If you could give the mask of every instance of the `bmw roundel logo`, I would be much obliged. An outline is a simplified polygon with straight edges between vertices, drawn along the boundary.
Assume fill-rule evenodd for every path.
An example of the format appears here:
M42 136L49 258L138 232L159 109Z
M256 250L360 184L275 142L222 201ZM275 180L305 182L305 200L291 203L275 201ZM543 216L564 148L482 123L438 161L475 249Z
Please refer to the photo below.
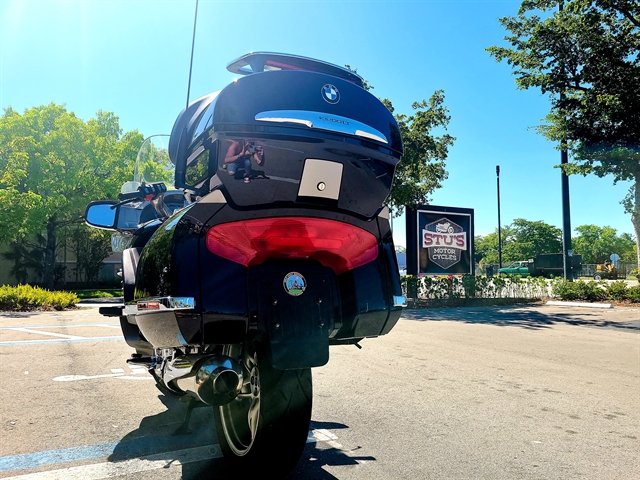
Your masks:
M340 98L340 94L337 88L333 85L329 84L325 84L322 88L322 96L324 100L331 104L335 104L339 102Z

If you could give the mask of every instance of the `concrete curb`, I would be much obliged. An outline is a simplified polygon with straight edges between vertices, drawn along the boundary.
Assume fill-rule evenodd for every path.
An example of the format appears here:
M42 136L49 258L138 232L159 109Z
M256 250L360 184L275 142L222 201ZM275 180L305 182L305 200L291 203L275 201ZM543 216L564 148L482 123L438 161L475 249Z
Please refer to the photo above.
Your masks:
M578 302L556 301L548 301L545 305L558 306L567 306L578 307L599 308L613 308L613 304L597 303Z

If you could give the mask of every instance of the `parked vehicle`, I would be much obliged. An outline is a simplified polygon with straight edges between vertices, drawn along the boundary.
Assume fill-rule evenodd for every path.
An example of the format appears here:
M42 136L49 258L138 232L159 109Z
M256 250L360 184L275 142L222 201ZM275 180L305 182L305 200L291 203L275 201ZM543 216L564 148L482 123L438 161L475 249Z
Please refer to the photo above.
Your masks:
M560 277L564 277L564 261L562 253L553 253L551 254L537 254L534 259L529 260L528 270L531 276L538 276L549 277L553 276ZM574 279L578 277L582 268L582 255L571 255Z
M517 274L523 276L530 276L529 267L529 261L518 261L512 263L506 267L498 269L498 274Z
M193 101L177 118L170 137L168 152L175 167L175 189L169 199L166 184L144 181L121 195L119 202L104 200L90 203L85 214L88 225L127 234L131 240L123 255L124 307L100 309L102 314L119 317L126 342L136 350L127 362L145 366L165 393L213 406L217 433L225 458L236 465L240 476L282 474L294 467L307 441L312 405L312 369L329 361L329 345L347 345L388 333L398 321L404 304L388 213L382 205L391 188L394 171L404 149L395 119L380 101L364 89L362 79L351 71L317 60L282 54L252 53L229 64L227 70L242 76L220 91Z
M596 265L596 271L594 275L595 280L607 279L611 279L616 280L618 277L618 271L614 264L611 261L607 260L604 264L600 264Z

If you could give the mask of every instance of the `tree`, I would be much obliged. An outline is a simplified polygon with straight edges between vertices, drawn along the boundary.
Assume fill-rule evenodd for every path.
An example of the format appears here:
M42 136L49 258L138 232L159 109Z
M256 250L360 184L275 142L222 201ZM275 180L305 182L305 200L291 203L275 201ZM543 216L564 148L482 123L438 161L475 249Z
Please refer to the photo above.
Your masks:
M143 137L135 131L122 135L117 118L113 113L98 112L95 118L85 122L64 107L53 104L28 109L21 115L8 107L0 118L0 224L7 227L0 230L0 242L12 241L45 232L46 244L44 255L43 284L48 288L53 287L55 266L57 229L62 226L81 221L85 206L95 198L114 198L123 182L132 178L133 162Z
M441 187L441 183L449 176L444 166L448 155L448 150L453 144L456 138L446 133L436 137L435 131L446 130L450 120L449 110L444 104L444 90L436 90L428 100L413 103L411 108L415 111L412 115L396 114L392 102L388 99L380 99L394 116L402 136L404 147L404 154L401 162L397 165L395 170L392 190L385 203L395 215L400 215L403 211L405 205L412 206L428 203L430 194L436 189ZM368 81L363 79L364 90L370 90L374 88ZM357 69L344 65L348 69L357 74Z
M517 16L500 18L500 23L512 34L505 38L514 48L492 46L486 50L498 61L506 60L513 67L519 89L537 88L551 97L551 108L544 124L538 127L539 133L567 148L572 154L571 161L563 168L567 174L594 174L600 177L612 174L614 182L631 180L633 184L623 203L626 212L630 213L636 236L636 246L640 246L640 93L640 3L634 0L526 0L521 5ZM636 259L640 266L640 248ZM535 15L538 10L543 16Z
M502 227L502 244L503 264L521 260L527 260L533 258L540 253L554 253L562 251L561 230L542 221L530 221L518 218L514 220L512 224ZM476 260L484 264L497 263L499 259L498 248L498 234L497 230L493 233L480 238L476 237L475 247L476 251Z
M595 225L589 224L580 226L575 229L580 235L572 239L573 250L577 254L581 254L583 263L590 264L602 263L609 258L611 254L615 253L619 255L623 262L629 262L636 254L634 249L635 241L629 234L623 234L617 237L617 230L609 226L601 227Z
M111 234L107 231L91 228L85 225L80 225L75 228L71 234L71 244L70 248L76 257L76 267L80 277L84 276L86 282L91 284L97 282L101 266L103 261L111 252Z
M562 231L558 228L541 221L528 221L524 219L518 218L509 226L509 232L504 238L506 244L503 248L503 252L511 259L508 261L525 260L530 259L541 253L556 253L562 251Z
M427 100L412 103L413 115L398 114L394 115L400 129L404 146L404 154L401 162L396 166L392 190L385 204L398 215L402 213L405 205L412 206L428 203L430 194L436 189L441 187L441 182L449 176L444 166L449 147L453 145L455 138L448 134L444 133L440 136L433 135L433 131L440 128L446 130L450 117L447 109L444 105L444 94L443 90L438 90ZM382 99L391 113L394 113L394 108L390 100Z

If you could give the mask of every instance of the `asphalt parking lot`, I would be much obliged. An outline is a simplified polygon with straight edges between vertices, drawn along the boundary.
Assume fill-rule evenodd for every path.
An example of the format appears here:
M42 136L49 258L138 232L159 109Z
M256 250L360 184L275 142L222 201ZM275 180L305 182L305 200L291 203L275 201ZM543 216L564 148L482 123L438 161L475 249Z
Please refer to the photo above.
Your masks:
M303 479L528 478L632 479L640 473L640 308L593 309L572 307L516 306L414 310L405 311L397 327L388 336L362 341L362 351L351 346L332 347L330 363L314 370L314 407L308 445L291 478ZM0 443L0 477L27 480L65 478L237 478L241 472L230 472L220 455L210 408L196 408L188 425L184 423L186 404L163 396L145 371L125 364L131 350L122 340L117 322L98 315L95 307L66 312L0 314L0 398L3 439Z

